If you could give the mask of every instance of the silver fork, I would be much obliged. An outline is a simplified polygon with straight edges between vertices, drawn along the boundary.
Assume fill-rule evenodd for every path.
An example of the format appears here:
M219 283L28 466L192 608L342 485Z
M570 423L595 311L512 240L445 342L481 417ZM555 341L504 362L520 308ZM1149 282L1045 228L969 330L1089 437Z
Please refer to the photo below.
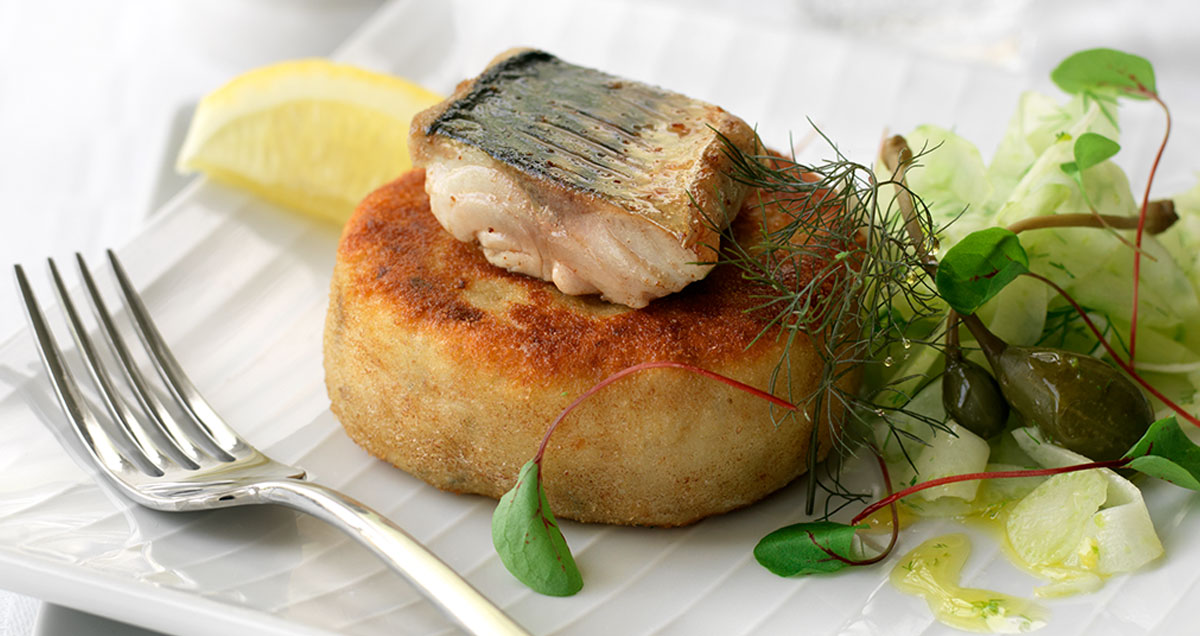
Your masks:
M307 480L303 470L272 460L237 435L217 414L189 380L163 340L115 254L107 254L135 330L160 376L185 417L180 421L148 385L115 326L83 258L76 254L78 269L94 313L123 378L137 402L141 415L119 394L73 304L53 259L49 260L50 275L73 338L109 414L106 423L94 413L83 398L54 339L20 264L13 269L40 355L63 410L96 465L124 494L145 507L168 511L185 511L267 503L281 504L323 519L370 549L449 615L475 634L524 635L528 633L410 535L377 512L338 492Z

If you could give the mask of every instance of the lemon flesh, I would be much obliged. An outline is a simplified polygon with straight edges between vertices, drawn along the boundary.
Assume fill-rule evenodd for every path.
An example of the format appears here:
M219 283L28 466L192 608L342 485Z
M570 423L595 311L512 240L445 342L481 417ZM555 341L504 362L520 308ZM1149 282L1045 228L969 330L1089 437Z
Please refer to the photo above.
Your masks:
M282 205L341 223L365 195L411 167L407 141L409 125L414 114L440 101L440 97L406 80L324 60L314 59L285 62L247 72L205 97L198 105L176 165L181 172L201 172L216 180L244 188Z

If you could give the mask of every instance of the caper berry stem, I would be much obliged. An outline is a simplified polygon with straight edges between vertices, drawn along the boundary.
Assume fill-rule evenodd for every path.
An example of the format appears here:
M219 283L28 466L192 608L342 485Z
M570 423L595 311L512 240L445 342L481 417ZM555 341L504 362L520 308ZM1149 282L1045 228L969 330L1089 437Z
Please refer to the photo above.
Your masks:
M1054 214L1034 216L1023 219L1009 225L1007 229L1018 234L1026 230L1073 227L1108 228L1124 230L1137 230L1140 220L1140 216L1126 216L1091 213L1076 213L1072 214ZM1171 200L1157 200L1149 203L1144 230L1147 234L1156 235L1171 227L1179 219Z
M990 359L1000 355L1008 346L1008 344L991 332L975 314L969 314L961 317L962 322L966 325L976 339L986 356Z
M947 325L946 334L946 349L945 353L947 357L952 359L957 360L962 358L958 329L958 325L960 317L956 310L952 308L948 310L946 321Z
M892 172L896 191L896 199L905 220L905 227L911 242L925 269L930 276L936 275L937 262L928 249L929 241L925 235L915 205L913 196L906 183L906 174L913 164L913 155L907 142L903 136L895 135L884 141L880 151L880 157L886 169Z
M896 183L897 200L906 222L906 230L912 243L924 260L928 260L929 256L924 248L926 241L920 222L915 213L915 207L911 195L906 186L905 175L913 160L912 152L905 139L898 134L885 140L881 149L881 158L886 168L893 173L893 179Z

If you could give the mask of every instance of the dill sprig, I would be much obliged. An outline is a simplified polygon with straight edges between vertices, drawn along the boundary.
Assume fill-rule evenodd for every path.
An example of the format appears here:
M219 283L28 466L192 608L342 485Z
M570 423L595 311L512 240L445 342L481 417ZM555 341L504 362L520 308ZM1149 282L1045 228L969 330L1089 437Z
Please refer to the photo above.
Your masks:
M903 176L927 151L904 154L890 176L881 179L873 169L846 158L832 141L813 126L833 152L834 158L810 165L767 151L757 137L754 152L746 152L725 139L724 152L731 164L730 178L751 187L751 204L758 207L760 220L751 236L731 226L723 230L719 262L739 269L743 278L762 290L753 309L766 317L759 338L772 334L787 341L770 380L772 393L781 382L787 389L788 399L832 423L848 416L842 430L869 429L870 424L881 419L888 424L888 438L924 443L922 439L892 422L899 414L944 430L946 424L904 409L902 405L927 378L896 377L869 392L854 391L846 380L870 367L892 367L893 357L915 345L940 347L939 318L945 311L929 274L931 245L937 229L925 203L905 185ZM827 492L826 516L842 506L831 506L831 498L847 502L863 497L843 487L840 476L841 461L828 463L823 474L817 471L818 427L814 425L810 445L807 514L812 514L817 487ZM810 336L823 364L818 387L806 395L793 395L790 358L793 342L802 335ZM832 435L841 456L852 455L856 446L853 434Z

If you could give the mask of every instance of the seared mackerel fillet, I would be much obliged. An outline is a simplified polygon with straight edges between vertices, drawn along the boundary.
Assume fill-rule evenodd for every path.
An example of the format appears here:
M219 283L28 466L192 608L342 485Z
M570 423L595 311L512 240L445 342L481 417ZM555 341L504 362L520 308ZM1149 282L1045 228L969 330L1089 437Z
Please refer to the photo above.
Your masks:
M604 299L638 309L707 275L715 258L720 232L739 211L747 189L729 177L730 168L720 136L747 152L754 151L754 133L745 122L715 106L652 86L569 64L543 51L521 49L499 55L478 78L461 83L450 98L414 117L409 143L415 166L426 168L426 190L437 221L461 242L478 242L489 263L551 282L566 295L601 294Z

